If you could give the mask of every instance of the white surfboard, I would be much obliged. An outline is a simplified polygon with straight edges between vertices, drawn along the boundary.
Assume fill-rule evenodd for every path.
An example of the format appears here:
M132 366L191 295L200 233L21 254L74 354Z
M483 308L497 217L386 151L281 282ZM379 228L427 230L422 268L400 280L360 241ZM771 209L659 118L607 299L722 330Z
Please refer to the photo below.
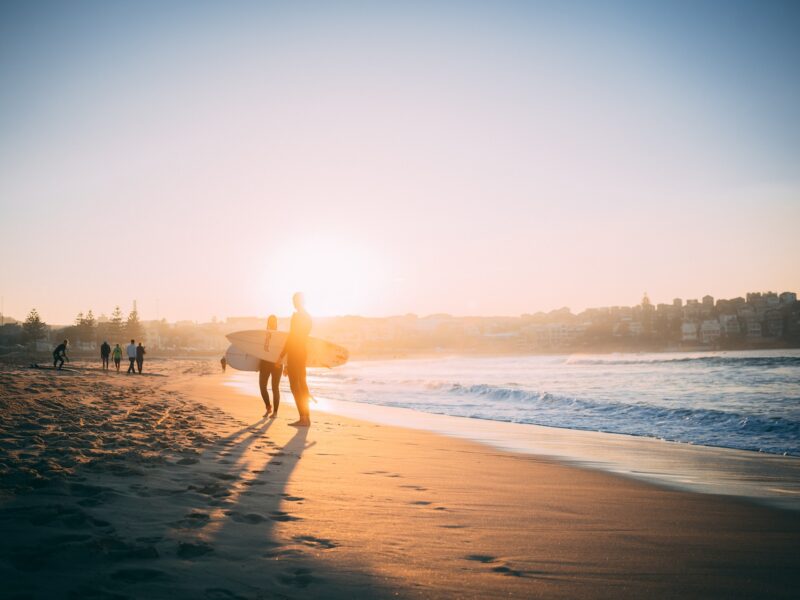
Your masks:
M244 371L259 371L261 359L255 355L249 354L233 345L232 345L226 350L225 357L227 366L231 367L237 370Z
M288 339L288 333L279 331L255 330L246 330L231 333L226 336L233 346L243 353L271 362L276 362ZM325 367L330 368L345 364L350 356L346 348L318 338L309 337L307 344L307 367Z

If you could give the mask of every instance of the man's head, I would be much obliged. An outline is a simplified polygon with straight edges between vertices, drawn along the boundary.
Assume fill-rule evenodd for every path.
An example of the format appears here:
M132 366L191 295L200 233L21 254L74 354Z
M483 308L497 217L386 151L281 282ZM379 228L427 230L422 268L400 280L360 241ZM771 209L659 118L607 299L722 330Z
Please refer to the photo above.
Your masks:
M68 345L68 343L69 343L67 339L66 339L63 341L64 345Z
M130 341L131 344L134 344L135 342L134 338L133 340L132 338Z
M304 307L304 297L302 292L296 292L293 296L293 303L294 307L298 310L302 310Z

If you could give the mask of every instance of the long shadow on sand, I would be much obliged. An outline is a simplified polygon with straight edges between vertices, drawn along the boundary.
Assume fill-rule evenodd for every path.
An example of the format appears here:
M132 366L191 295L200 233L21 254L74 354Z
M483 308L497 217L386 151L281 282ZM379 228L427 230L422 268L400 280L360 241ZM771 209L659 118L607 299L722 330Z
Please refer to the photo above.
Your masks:
M22 460L27 446L58 457L61 446L80 450L79 455L94 458L90 468L78 464L45 482L35 475L39 458L26 459L31 469L12 472L15 478L29 483L28 491L0 497L0 575L8 598L156 598L183 599L387 597L393 594L367 573L348 565L347 577L337 572L322 554L335 551L335 543L303 534L303 499L288 494L288 485L308 444L308 430L286 430L285 421L260 420L214 440L210 430L191 419L199 414L223 427L233 419L192 403L172 403L170 412L164 410L166 400L151 400L109 411L107 401L85 406L55 435L51 430L55 418L63 419L66 404L54 406L52 415L44 415L44 402L35 411L20 412L18 422L7 424L17 435L0 453L0 463Z

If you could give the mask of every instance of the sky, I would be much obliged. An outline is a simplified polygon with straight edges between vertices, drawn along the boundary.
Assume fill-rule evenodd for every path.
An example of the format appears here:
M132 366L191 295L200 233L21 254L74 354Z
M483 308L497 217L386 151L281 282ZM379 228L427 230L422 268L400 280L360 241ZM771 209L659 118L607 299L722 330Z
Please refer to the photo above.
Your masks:
M800 34L800 2L521 2L453 2L0 2L0 294L5 314L21 319L34 306L49 323L69 323L80 310L109 314L118 303L126 313L136 299L141 318L170 320L291 313L291 293L303 290L312 315L395 314L515 315L559 308L636 304L646 291L655 303L703 296L732 297L759 290L800 290Z

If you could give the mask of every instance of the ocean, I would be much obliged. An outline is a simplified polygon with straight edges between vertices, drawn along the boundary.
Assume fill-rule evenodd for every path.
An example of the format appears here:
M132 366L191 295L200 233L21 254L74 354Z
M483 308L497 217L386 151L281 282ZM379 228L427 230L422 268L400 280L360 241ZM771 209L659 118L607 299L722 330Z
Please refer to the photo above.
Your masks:
M356 361L332 370L309 369L309 384L314 395L330 399L407 408L418 411L471 418L643 436L666 440L800 457L800 350L771 351L475 357L456 356L427 359Z

